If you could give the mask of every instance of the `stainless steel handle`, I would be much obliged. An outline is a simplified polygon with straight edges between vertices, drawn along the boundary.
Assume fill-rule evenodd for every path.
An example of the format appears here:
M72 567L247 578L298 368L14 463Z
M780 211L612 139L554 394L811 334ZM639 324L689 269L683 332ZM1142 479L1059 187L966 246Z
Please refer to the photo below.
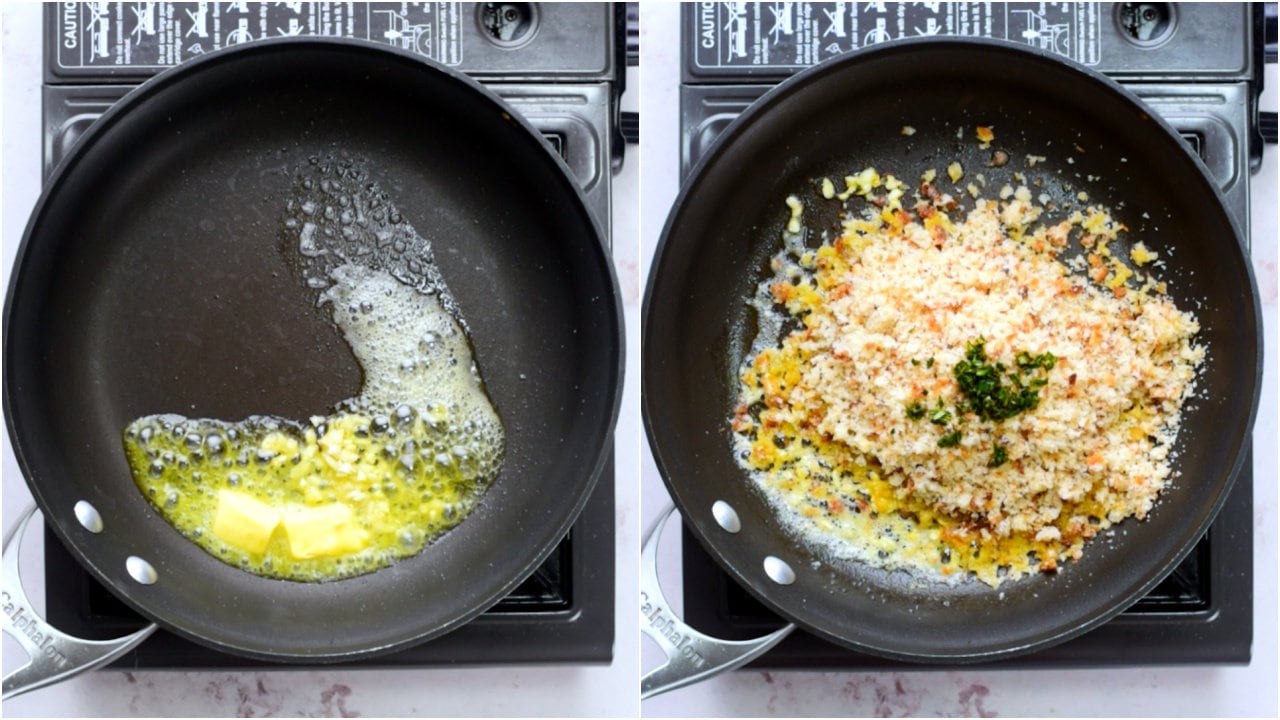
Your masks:
M721 673L737 668L763 654L792 632L796 627L790 624L764 637L746 641L731 641L710 637L686 624L672 612L658 582L657 553L662 531L674 512L673 506L664 511L647 534L642 548L640 583L641 615L641 631L660 645L667 657L667 662L644 676L641 683L642 699L692 684Z
M58 682L112 661L135 647L158 628L153 624L126 637L105 641L93 641L72 637L51 626L34 609L28 599L22 584L19 560L23 535L36 508L33 504L23 514L3 541L3 630L20 643L30 658L29 662L3 678L3 700Z

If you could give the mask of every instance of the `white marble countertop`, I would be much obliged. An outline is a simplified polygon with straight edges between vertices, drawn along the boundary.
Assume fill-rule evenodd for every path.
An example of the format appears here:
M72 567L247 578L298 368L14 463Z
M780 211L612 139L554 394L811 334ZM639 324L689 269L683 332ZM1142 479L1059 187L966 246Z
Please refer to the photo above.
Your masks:
M1276 326L1277 314L1276 146L1267 146L1263 171L1252 178L1252 254L1262 299L1267 355L1261 404L1254 436L1254 625L1253 662L1247 667L1199 667L1048 671L998 671L982 670L873 673L775 672L737 671L642 702L644 716L814 716L1001 715L1058 716L1114 715L1145 716L1276 716L1277 576L1276 492L1277 380ZM643 153L641 233L645 274L666 214L678 188L678 85L679 79L678 6L666 3L644 4L641 12ZM645 443L641 482L645 529L670 501ZM664 540L658 561L664 592L680 612L679 542ZM640 666L647 671L660 664L662 653L646 638ZM1267 67L1265 108L1276 109L1276 67Z
M634 145L614 182L613 248L625 305L627 329L626 383L615 443L615 476L616 498L615 660L609 665L504 666L491 668L402 670L284 669L261 672L96 672L6 701L2 709L5 716L625 716L637 716L638 619L631 601L639 593L635 569L638 559L639 386L639 305L640 291L637 194L640 172ZM17 245L40 189L41 86L41 9L38 4L16 5L5 2L0 9L0 71L3 75L3 286L7 284ZM11 452L6 432L3 438L3 516L5 529L32 500ZM11 638L4 636L4 668L7 673L22 663L23 653ZM42 573L28 572L32 600L41 608L44 594ZM636 110L638 77L632 68L623 108ZM40 533L32 529L28 537L34 569L39 567Z

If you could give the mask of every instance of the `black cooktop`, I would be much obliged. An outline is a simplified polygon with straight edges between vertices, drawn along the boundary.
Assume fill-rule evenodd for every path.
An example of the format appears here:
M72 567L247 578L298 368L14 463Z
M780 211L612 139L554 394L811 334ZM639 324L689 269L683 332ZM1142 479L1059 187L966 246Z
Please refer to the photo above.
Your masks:
M1243 4L1131 3L961 3L733 2L684 5L682 18L681 169L685 175L733 118L776 83L819 61L856 48L921 35L986 37L1017 42L1048 50L1105 73L1126 85L1170 122L1205 161L1242 228L1249 229L1249 172L1262 148L1254 113L1261 89L1262 7ZM1250 454L1216 521L1188 557L1152 592L1105 625L1058 646L983 667L1017 668L1249 662L1251 656L1253 581L1252 459ZM684 620L707 634L727 639L757 638L786 624L720 569L686 528L683 539ZM915 665L859 653L798 630L748 667L762 669L945 669L949 666Z
M626 67L619 60L625 48L623 9L610 3L237 3L193 2L127 3L81 2L45 6L44 169L46 176L94 119L137 84L167 67L221 47L284 35L340 36L378 42L418 53L475 77L518 109L548 140L548 152L558 152L582 185L587 202L605 229L610 226L610 165L616 153L613 119ZM362 668L550 662L590 663L611 661L614 635L614 465L611 453L596 487L574 527L543 564L512 593L469 624L436 640L352 664ZM147 623L83 570L50 530L45 531L46 618L62 631L92 640L120 637ZM162 630L110 666L117 668L213 668L282 666L218 652Z

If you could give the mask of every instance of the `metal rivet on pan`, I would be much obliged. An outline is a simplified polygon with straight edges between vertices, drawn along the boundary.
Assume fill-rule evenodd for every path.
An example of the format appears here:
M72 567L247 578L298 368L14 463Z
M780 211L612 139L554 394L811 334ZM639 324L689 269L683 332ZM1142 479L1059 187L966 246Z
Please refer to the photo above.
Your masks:
M784 561L774 556L767 556L763 564L766 575L775 582L782 585L789 585L795 582L796 578L795 574L791 567Z
M732 533L738 533L741 529L741 523L738 515L734 509L726 502L722 500L716 500L712 507L712 513L717 523L726 531Z
M131 577L136 581L145 585L149 585L153 584L158 580L158 576L151 564L139 557L135 556L129 556L126 561L126 568Z
M74 506L74 512L77 519L84 528L95 534L103 531L103 522L101 516L94 506L88 502L83 500L77 502Z

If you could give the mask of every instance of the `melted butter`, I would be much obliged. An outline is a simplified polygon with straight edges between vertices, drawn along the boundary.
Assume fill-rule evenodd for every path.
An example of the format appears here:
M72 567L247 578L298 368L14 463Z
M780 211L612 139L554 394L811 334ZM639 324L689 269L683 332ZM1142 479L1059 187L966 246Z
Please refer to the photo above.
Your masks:
M964 520L943 514L910 497L901 497L875 462L811 432L784 422L771 430L738 433L733 440L739 457L793 532L811 544L823 548L834 557L852 558L880 568L905 570L922 579L950 583L973 577L992 586L1036 571L1041 561L1070 556L1073 543L1056 540L1037 540L1029 534L1015 532L1002 538L966 524ZM1088 503L1080 505L1081 512L1096 514L1102 510Z
M505 438L500 418L485 392L459 312L432 259L430 245L402 220L387 196L354 164L318 159L300 176L284 227L286 250L296 245L299 278L317 292L317 305L330 311L364 373L360 394L339 402L331 413L304 421L259 415L236 422L162 414L140 417L124 430L125 451L136 485L162 515L187 538L229 564L266 576L299 581L318 581L369 573L418 552L469 514L501 469Z

